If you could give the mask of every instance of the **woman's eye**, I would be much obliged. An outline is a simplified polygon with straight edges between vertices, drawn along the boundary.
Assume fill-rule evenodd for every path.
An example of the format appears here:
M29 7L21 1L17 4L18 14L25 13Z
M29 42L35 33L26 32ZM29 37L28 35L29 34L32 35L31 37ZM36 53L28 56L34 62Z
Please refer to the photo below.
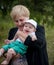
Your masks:
M23 19L18 19L21 21L23 21Z
M15 20L15 22L18 22L18 20Z

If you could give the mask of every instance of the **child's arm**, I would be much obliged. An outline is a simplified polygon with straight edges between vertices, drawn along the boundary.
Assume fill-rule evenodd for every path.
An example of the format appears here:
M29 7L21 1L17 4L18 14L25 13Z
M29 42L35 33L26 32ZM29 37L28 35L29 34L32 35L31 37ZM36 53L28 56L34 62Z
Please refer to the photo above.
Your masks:
M18 31L17 34L20 39L24 42L28 35L29 34L26 34L26 33L22 31ZM35 34L35 32L30 33L29 35L32 39L32 41L38 40L37 39L37 38Z
M18 36L22 41L23 43L25 40L25 38L28 36L25 32L21 31L17 31L16 36L18 35ZM26 37L25 37L25 36L26 36Z
M24 42L28 35L28 34L24 33L26 32L21 31L17 31L16 35L14 36L17 37L17 36ZM35 32L30 33L29 35L32 39L32 41L38 40L37 39L37 38L35 34Z

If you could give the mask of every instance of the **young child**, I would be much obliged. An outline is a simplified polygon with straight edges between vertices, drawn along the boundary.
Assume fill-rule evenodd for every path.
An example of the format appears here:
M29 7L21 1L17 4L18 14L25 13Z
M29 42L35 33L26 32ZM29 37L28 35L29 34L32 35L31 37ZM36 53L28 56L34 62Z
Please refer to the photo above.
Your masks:
M23 34L19 35L21 34L17 33L16 34L13 40L11 40L13 41L8 44L3 46L0 50L0 58L3 54L3 53L7 51L7 56L6 59L0 64L7 64L8 65L9 62L12 57L17 54L24 55L26 53L28 46L24 45L24 42L22 41L23 37ZM30 19L26 21L23 28L23 31L21 31L17 30L20 32L27 33L25 34L31 36L32 40L32 41L37 40L36 35L35 37L35 33L37 26L37 22L36 22L32 19ZM17 40L16 38L17 35ZM11 49L11 53L10 51Z

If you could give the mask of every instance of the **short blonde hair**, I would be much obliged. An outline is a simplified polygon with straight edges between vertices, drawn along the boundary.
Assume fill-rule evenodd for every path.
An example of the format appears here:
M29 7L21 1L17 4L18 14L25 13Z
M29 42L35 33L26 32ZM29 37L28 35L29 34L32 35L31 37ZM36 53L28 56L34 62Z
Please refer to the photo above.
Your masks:
M27 7L26 7L22 5L17 5L13 7L11 13L10 14L13 20L14 19L15 19L16 16L20 16L29 17L30 16L30 12Z

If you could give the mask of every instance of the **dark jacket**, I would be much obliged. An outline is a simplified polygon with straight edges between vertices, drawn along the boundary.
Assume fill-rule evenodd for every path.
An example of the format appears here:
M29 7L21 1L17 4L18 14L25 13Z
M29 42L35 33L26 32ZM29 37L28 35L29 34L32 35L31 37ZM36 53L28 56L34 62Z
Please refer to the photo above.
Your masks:
M24 43L24 44L28 46L28 49L26 55L28 63L28 65L49 65L48 62L48 58L46 45L45 32L44 27L43 27L39 25L37 26L36 37L37 35L37 40L36 41L32 41L30 36L27 37ZM19 28L12 28L9 33L8 39L11 40L14 36L16 32L18 29Z

